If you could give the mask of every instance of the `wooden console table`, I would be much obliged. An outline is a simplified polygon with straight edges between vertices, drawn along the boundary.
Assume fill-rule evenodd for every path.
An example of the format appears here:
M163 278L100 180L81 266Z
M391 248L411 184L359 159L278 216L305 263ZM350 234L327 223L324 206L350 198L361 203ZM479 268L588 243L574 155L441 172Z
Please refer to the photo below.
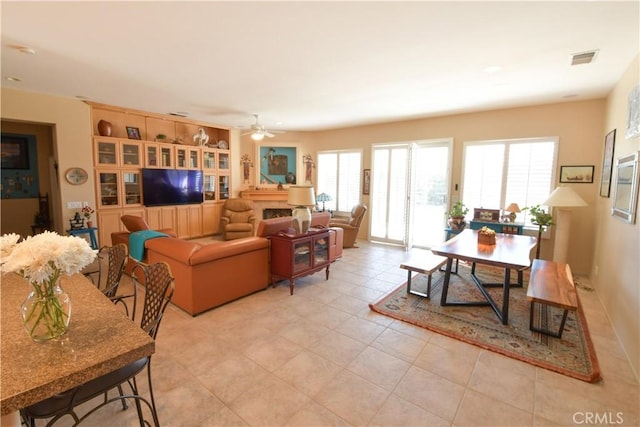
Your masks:
M271 244L271 284L275 285L276 278L289 279L290 295L294 293L295 279L326 269L326 277L328 281L330 264L329 253L329 229L310 229L307 233L298 235L292 234L280 233L270 236Z

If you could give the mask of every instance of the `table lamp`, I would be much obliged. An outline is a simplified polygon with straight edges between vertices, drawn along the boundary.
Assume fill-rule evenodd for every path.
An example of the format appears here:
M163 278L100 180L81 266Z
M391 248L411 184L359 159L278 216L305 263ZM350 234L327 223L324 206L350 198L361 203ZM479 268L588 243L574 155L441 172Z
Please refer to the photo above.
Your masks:
M570 187L562 186L557 187L541 205L558 208L558 214L556 224L556 232L554 246L554 261L564 263L566 263L571 218L571 213L570 208L587 206L587 203L573 190Z
M514 223L517 217L516 213L522 212L517 203L510 203L504 210L505 212L509 212L509 218L511 223Z
M318 202L322 202L322 212L325 212L325 202L329 201L333 201L332 200L331 196L326 193L322 192L324 193L320 193L316 198L317 203Z
M308 207L316 205L314 188L310 186L290 186L288 190L288 198L287 203L295 207L292 211L293 221L293 225L297 233L300 234L306 233L309 229L311 221L311 213Z

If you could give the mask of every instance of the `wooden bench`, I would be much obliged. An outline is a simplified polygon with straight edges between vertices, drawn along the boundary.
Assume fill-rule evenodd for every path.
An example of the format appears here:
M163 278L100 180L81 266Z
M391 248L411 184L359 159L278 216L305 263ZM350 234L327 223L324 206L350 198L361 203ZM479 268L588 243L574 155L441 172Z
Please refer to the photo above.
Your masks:
M558 338L561 338L569 310L576 311L578 307L577 295L570 268L568 264L536 259L533 262L527 294L527 300L531 301L530 316L530 330ZM537 303L556 307L564 310L558 333L539 327L534 327L534 304Z
M414 257L400 265L401 270L402 269L408 270L407 289L407 293L423 297L430 298L432 275L433 272L439 270L447 261L446 257L436 255L434 254L428 253L423 256L418 256ZM412 285L412 274L414 272L427 275L427 292L424 293L417 291L411 289Z

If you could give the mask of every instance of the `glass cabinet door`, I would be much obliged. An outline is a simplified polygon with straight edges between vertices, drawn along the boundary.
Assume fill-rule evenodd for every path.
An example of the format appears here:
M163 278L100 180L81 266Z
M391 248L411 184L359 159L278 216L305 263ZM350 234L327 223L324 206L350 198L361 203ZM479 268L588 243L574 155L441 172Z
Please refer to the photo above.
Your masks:
M185 148L180 148L176 147L175 153L176 161L176 168L181 169L186 169L187 167L187 149Z
M142 144L133 142L122 142L121 147L121 156L122 154L121 165L123 167L133 167L138 168L142 166L142 155L141 150Z
M203 150L203 169L208 170L214 170L216 166L215 159L215 151L205 150Z
M328 248L328 238L321 237L323 238L315 238L313 242L314 242L314 265L317 265L323 263L329 259Z
M160 146L160 158L161 164L159 165L163 168L173 168L174 160L174 156L173 147L169 146Z
M293 269L294 273L307 269L311 267L311 242L308 240L297 243L293 243L294 262Z
M228 171L230 168L230 160L229 153L227 152L218 152L218 169L221 170Z
M148 168L159 168L159 146L156 144L145 144L145 166Z
M138 205L142 204L142 196L141 179L140 172L136 171L137 172L123 172L123 186L125 194L124 195L124 206Z
M219 179L219 199L221 200L225 200L229 198L229 176L220 176Z
M200 157L201 151L196 148L192 148L194 149L189 149L188 152L189 158L187 167L190 169L200 169Z
M99 166L107 166L114 167L118 166L118 145L117 141L108 141L100 139L95 140L95 164Z
M116 171L97 171L97 179L99 195L98 202L99 207L116 207L120 206L118 172Z
M203 178L204 178L203 184L204 196L204 201L215 201L216 185L216 175L209 175L205 174Z

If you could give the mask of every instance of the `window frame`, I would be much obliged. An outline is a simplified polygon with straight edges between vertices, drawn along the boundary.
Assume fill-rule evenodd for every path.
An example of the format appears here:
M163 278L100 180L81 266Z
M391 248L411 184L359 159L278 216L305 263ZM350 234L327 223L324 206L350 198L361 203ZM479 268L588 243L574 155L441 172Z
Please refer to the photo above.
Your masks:
M503 210L506 205L511 202L506 201L506 196L508 176L510 147L518 144L553 143L553 149L550 179L548 193L549 194L555 189L558 171L559 136L549 136L547 137L511 138L507 139L465 141L463 144L461 171L461 184L460 200L464 202L464 187L467 156L467 147L471 146L490 145L504 145L502 170L501 177L500 202L499 210ZM530 222L525 212L518 214L520 217L518 222L523 222L525 230L531 230L537 233L538 227ZM468 218L473 216L473 209L481 206L467 206L469 209ZM548 211L552 214L552 208L548 207ZM548 237L548 227L544 237ZM526 206L519 206L523 208ZM541 200L538 204L544 200Z
M330 194L333 199L331 202L327 202L330 206L334 205L336 210L332 211L341 213L346 212L350 212L351 207L346 210L339 210L340 202L340 190L339 192L340 184L340 154L357 154L360 159L360 165L358 173L357 199L357 203L362 203L362 190L363 168L363 150L355 148L356 149L347 149L329 150L317 151L318 164L317 179L318 184L316 189L318 194L324 192ZM320 159L322 155L328 155L332 154L337 156L336 188L329 191L326 189L319 187L321 180L320 176L321 170Z

